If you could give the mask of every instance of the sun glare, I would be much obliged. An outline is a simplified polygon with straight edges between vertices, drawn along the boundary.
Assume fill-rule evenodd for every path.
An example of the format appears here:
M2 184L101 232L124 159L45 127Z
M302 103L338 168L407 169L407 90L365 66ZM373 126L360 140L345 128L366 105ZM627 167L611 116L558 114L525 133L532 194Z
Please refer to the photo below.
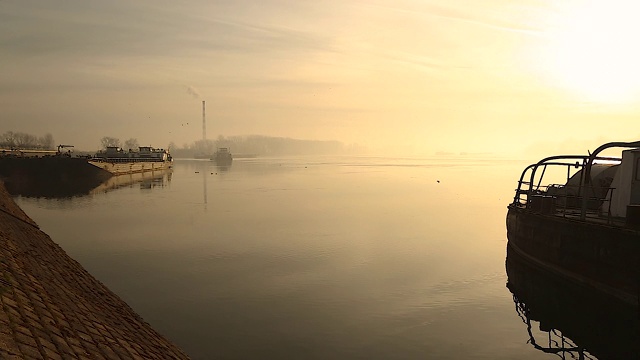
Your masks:
M640 22L637 18L640 8L640 2L621 1L591 1L585 2L558 17L558 22L550 35L550 64L548 64L553 76L565 87L592 101L616 103L633 101L640 92L640 48L636 42L636 35L640 33Z

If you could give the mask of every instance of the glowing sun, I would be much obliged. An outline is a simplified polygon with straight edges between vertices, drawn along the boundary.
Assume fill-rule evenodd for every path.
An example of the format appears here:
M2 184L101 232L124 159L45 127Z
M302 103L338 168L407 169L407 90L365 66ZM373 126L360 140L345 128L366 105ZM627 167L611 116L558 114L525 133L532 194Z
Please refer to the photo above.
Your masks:
M640 12L640 2L615 0L613 1L586 1L559 16L556 25L550 35L549 68L553 75L562 85L576 92L591 101L612 102L629 102L640 95L640 47L637 43L637 37L640 33L640 22L637 17Z

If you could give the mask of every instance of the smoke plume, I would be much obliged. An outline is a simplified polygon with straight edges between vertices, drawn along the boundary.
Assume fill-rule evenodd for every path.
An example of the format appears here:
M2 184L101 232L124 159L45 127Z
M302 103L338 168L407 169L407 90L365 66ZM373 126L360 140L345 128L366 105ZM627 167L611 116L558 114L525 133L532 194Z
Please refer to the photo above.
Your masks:
M196 88L192 86L188 86L186 92L190 95L195 99L197 99L201 96L200 95Z

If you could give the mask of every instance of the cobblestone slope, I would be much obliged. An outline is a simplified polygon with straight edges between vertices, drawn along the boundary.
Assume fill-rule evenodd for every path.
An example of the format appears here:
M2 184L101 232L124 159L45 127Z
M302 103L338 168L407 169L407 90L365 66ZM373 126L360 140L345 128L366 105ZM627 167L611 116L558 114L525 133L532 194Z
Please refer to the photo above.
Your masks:
M189 359L180 349L154 330L122 300L86 271L79 263L72 259L17 206L0 182L0 359Z

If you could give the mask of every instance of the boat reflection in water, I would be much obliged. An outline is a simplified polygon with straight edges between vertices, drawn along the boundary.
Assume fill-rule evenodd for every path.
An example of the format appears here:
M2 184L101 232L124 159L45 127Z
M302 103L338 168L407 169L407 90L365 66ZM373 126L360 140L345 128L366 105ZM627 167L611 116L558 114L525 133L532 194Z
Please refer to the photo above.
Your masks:
M73 181L57 182L27 181L11 181L7 183L7 189L11 195L18 196L40 198L68 198L99 194L115 190L120 188L133 186L139 184L140 189L151 189L155 187L162 187L171 182L172 169L161 170L112 176L106 179L102 179L101 182L92 177L74 179Z
M589 359L640 359L640 337L638 308L601 293L550 275L539 268L531 266L526 260L507 247L506 270L508 277L507 286L513 295L516 311L526 325L530 343L535 348L546 353L554 354L560 358ZM540 325L537 330L534 325L534 321Z
M90 194L104 193L121 188L139 184L140 189L151 189L157 187L162 187L171 182L172 173L172 169L166 169L157 171L138 173L129 174L114 176L109 179L90 191Z
M230 170L231 166L231 164L219 165L221 164L216 164L216 166L215 167L218 172L226 172Z

